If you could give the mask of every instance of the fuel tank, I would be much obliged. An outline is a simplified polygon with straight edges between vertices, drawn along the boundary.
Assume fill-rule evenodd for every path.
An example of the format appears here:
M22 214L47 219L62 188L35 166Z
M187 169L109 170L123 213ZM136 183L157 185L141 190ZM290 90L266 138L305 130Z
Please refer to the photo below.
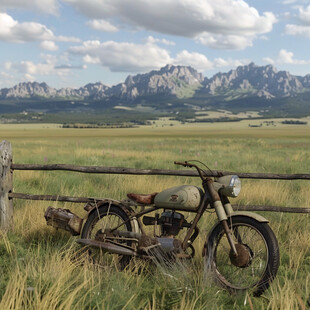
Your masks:
M183 186L178 186L166 189L155 196L155 201L154 199L155 206L162 208L173 209L183 210L188 209L197 209L200 205L202 201L204 193L202 189L198 187L190 185L181 185Z

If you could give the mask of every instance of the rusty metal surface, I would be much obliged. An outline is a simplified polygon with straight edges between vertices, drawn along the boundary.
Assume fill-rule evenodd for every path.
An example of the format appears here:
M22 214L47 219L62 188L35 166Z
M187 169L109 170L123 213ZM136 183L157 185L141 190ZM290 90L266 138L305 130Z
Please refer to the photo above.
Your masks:
M152 246L160 244L159 243L157 238L151 237L147 235L141 235L141 238L139 240L138 247L141 249L148 248L146 247Z
M135 251L128 248L122 247L121 245L117 245L112 243L99 241L95 240L87 239L79 239L75 241L79 244L92 247L99 248L108 252L121 255L125 255L136 256L137 254Z
M228 226L227 220L223 220L225 221L221 221L221 223L223 227L228 242L232 251L233 255L238 256L238 254L235 243L234 243L232 234Z
M187 210L198 209L201 204L203 197L203 191L198 187L191 185L180 185L182 186L177 186L166 189L155 196L154 202L156 207L163 208L172 209Z
M88 203L84 206L84 210L85 210L89 213L93 212L92 211L97 209L105 205L114 205L122 209L128 216L132 216L135 213L131 207L131 204L126 204L122 201L111 199L102 199L102 200L95 202Z
M235 266L240 267L240 268L248 266L250 262L250 255L249 251L247 247L241 244L235 244L235 248L236 248L238 254L237 256L235 255L234 254L232 250L230 252L230 257L231 263Z
M92 202L89 202L84 205L84 210L88 212L90 212L95 206L96 208L96 204Z
M73 213L68 209L64 209L58 208L48 207L44 215L48 225L58 229L62 229L68 231L73 235L79 235L82 227L83 221L83 219L82 219Z
M127 246L128 242L130 242L130 244L137 244L141 235L142 234L128 231L116 231L118 230L113 231L110 229L105 229L103 233L101 230L96 233L95 237L95 241L104 242L108 242L114 244L120 244L121 246L122 247L132 249L132 246Z

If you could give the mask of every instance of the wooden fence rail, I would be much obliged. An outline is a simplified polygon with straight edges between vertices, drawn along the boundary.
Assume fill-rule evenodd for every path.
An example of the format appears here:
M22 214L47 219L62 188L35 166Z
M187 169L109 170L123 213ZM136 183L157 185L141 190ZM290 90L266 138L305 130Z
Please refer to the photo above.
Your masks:
M109 174L138 175L156 175L177 176L198 177L197 171L189 170L173 170L151 169L140 169L116 167L90 166L79 166L64 164L51 164L47 165L31 164L16 164L12 163L12 149L11 144L7 141L0 142L0 229L8 230L12 225L13 215L13 199L45 200L80 203L92 202L102 200L102 198L78 197L74 197L55 195L33 195L13 192L13 170L29 170L52 171L60 170L86 173ZM244 173L224 171L213 170L211 171L206 171L206 175L216 177L222 175L237 175L241 178L256 179L298 180L310 180L310 174L283 174L261 173ZM252 211L266 211L279 212L302 213L310 213L310 208L281 207L273 206L233 206L234 209Z
M35 164L12 164L11 167L12 170L35 170L48 171L54 170L71 171L85 173L110 174L137 175L155 175L178 176L197 177L199 176L196 170L174 170L152 169L140 169L130 168L114 167L92 166L79 166L64 164L47 164L43 165ZM256 179L267 179L290 180L310 180L310 174L285 174L263 173L249 173L235 172L214 170L210 171L206 170L206 175L216 177L222 175L237 175L241 178Z
M18 193L10 193L8 198L14 198L32 200L54 201L67 202L76 203L80 203L97 202L102 200L105 198L85 197L72 197L68 196L50 195L37 195ZM252 211L270 211L274 212L295 213L310 213L310 208L287 207L275 206L248 205L244 206L238 205L233 205L233 210Z

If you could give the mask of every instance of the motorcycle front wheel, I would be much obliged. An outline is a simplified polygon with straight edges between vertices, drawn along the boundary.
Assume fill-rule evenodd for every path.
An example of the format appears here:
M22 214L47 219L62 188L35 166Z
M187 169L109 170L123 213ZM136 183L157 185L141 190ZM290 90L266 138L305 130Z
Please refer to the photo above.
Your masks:
M231 292L235 292L249 290L256 296L260 295L268 288L270 283L276 275L279 264L279 249L276 237L267 223L262 223L252 218L245 216L235 216L228 219L228 224L231 231L238 254L237 258L233 253L221 223L218 223L211 232L208 238L206 255L205 260L205 271L208 276L210 271L212 271L219 283Z
M120 238L112 238L105 234L105 232L114 229L121 231L132 231L132 226L128 216L120 207L113 205L109 205L107 204L94 209L87 219L82 230L81 237L83 239L89 239L97 241L101 241L113 244L111 245L130 247L133 242ZM113 254L105 250L98 248L92 247L88 249L88 254L91 259L92 263L102 267L109 266L115 266L120 269L124 269L129 264L131 257L128 255Z

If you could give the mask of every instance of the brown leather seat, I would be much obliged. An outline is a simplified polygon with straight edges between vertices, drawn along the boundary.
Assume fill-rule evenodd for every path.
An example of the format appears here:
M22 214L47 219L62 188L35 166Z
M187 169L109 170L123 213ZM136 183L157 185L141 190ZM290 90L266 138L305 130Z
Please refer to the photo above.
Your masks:
M138 203L143 204L152 204L154 203L154 199L155 197L158 193L156 191L155 193L149 194L142 194L128 193L127 196L130 199Z

